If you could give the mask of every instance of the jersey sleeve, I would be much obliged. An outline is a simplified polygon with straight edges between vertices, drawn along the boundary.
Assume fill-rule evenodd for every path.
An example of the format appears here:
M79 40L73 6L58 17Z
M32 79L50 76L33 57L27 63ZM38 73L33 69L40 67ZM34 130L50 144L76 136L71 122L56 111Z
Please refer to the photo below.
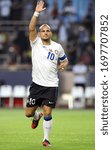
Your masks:
M59 54L59 61L65 61L63 60L67 59L67 57L64 51L64 50L60 44L59 46L59 51L60 49Z
M31 48L39 39L38 35L34 41L29 40L31 41L30 42Z

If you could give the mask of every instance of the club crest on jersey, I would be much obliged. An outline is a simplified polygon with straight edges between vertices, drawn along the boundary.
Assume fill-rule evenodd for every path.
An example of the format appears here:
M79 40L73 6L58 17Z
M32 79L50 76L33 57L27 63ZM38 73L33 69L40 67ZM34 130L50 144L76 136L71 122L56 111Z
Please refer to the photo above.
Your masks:
M54 50L50 49L48 50L51 52Z
M55 50L55 54L58 54L58 50Z

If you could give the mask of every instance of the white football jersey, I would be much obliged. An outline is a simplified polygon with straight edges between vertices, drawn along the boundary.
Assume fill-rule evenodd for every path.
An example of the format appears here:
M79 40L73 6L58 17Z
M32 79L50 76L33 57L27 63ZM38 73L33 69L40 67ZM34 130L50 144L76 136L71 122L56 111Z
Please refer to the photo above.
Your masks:
M58 72L57 63L58 65L58 60L62 61L66 59L66 56L64 50L61 45L51 40L51 44L49 45L43 45L41 38L37 37L32 43L31 41L32 53L32 81L39 85L49 87L57 87L58 85L58 81L59 81L57 73Z

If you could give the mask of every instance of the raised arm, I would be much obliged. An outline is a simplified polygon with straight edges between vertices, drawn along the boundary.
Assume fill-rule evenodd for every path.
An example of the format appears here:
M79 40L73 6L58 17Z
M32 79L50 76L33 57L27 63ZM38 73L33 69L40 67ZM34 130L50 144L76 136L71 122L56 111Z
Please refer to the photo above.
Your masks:
M32 41L34 41L37 36L37 34L36 25L38 21L39 13L45 10L46 8L44 6L44 2L45 1L41 0L39 1L38 1L36 6L35 11L31 19L29 26L29 39Z

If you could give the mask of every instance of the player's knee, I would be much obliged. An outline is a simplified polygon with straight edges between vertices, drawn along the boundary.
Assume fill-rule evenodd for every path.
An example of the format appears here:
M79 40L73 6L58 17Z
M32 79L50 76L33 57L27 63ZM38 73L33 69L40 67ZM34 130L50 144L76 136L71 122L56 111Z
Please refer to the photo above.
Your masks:
M32 117L34 114L31 113L33 112L27 111L25 113L26 118L27 117Z
M51 116L51 112L47 111L44 113L44 116Z
M43 108L44 116L50 116L52 113L52 108L48 107L49 106L44 106Z
M51 116L52 115L51 111L48 110L44 110L44 116Z

